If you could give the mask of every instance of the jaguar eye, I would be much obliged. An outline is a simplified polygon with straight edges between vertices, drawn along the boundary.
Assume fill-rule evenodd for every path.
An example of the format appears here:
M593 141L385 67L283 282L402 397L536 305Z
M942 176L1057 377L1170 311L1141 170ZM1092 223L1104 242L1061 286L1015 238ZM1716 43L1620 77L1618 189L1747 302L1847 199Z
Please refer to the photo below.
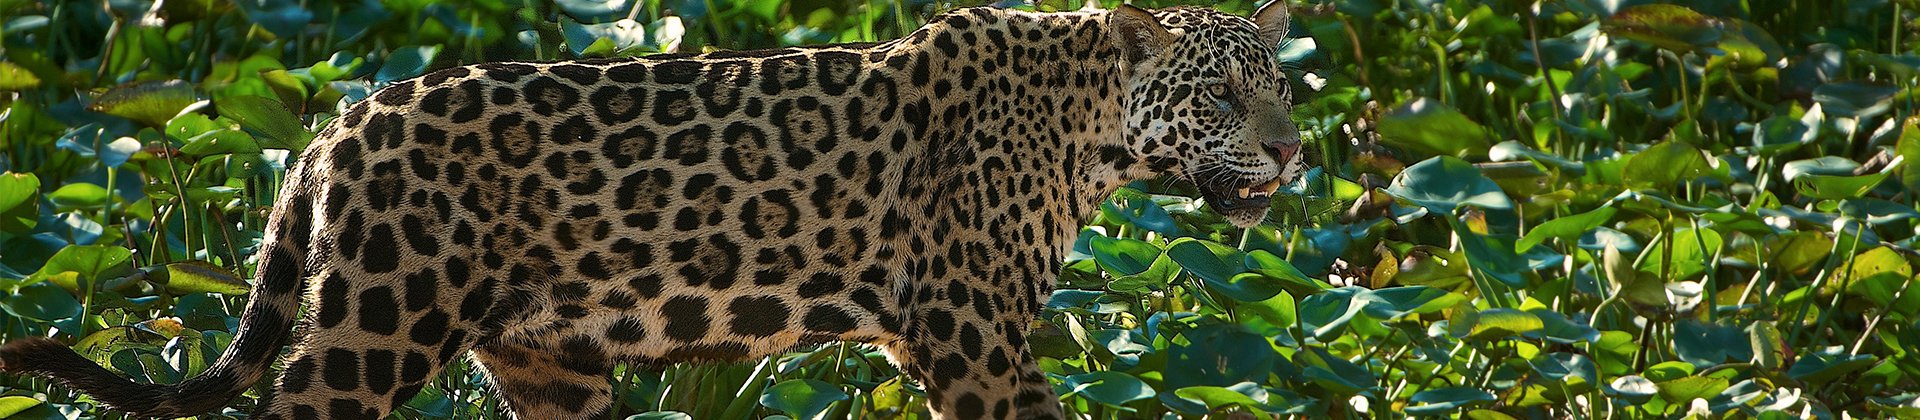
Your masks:
M1207 86L1208 92L1216 98L1225 99L1228 97L1229 89L1228 85L1224 83L1212 83Z

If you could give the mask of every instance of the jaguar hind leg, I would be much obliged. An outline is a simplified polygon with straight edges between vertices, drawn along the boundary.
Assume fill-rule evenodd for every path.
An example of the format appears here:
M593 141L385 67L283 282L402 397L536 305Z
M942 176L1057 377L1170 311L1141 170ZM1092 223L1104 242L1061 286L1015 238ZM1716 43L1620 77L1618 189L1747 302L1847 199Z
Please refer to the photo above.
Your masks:
M496 342L475 350L475 358L489 374L495 390L507 403L515 419L570 419L607 418L613 402L610 378L612 359L588 338L576 337L562 343L560 348L541 348Z

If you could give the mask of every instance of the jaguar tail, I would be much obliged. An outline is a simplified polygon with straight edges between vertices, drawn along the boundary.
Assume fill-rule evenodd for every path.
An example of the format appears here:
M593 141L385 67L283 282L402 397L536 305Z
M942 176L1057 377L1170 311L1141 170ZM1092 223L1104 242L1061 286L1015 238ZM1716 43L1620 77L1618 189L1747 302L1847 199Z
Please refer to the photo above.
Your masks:
M315 193L302 182L296 169L270 218L254 285L235 338L216 362L199 375L176 384L136 383L78 354L66 345L48 338L25 338L0 346L0 372L44 377L89 395L107 407L141 417L173 418L187 417L219 409L263 377L292 333L308 266L305 249L311 235Z

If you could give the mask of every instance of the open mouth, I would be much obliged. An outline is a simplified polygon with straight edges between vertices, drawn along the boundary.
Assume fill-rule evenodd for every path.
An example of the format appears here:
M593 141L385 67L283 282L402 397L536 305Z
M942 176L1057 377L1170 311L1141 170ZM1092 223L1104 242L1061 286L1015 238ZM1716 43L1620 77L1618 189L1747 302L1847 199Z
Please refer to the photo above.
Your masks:
M1272 195L1281 185L1279 178L1273 178L1264 182L1231 188L1203 187L1203 195L1217 210L1226 211L1265 210L1270 204Z

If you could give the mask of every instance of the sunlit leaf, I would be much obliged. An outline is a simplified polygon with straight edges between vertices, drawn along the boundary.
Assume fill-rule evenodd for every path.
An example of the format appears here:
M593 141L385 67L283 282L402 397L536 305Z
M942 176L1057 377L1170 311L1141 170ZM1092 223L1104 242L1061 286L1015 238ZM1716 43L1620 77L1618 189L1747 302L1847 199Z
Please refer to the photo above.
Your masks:
M1496 400L1495 396L1486 390L1475 387L1446 387L1426 390L1416 393L1408 400L1411 404L1405 408L1407 414L1419 416L1431 416L1447 414L1462 409L1490 403Z
M760 403L768 408L780 411L796 419L814 419L819 417L832 403L849 399L848 394L838 386L814 379L789 379L768 387L760 399Z
M1488 129L1449 106L1438 101L1426 98L1416 98L1390 111L1380 121L1379 130L1382 140L1391 145L1404 148L1427 155L1465 157L1486 155L1493 137Z
M188 83L178 80L166 80L122 85L112 88L95 100L90 106L92 110L129 119L153 127L160 127L189 105L197 101L197 95L194 90Z
M1466 161L1448 156L1443 156L1428 159L1409 167L1395 178L1385 192L1427 208L1434 213L1449 214L1462 205L1469 205L1485 209L1505 210L1513 208L1513 203L1495 183L1481 174L1478 169Z

